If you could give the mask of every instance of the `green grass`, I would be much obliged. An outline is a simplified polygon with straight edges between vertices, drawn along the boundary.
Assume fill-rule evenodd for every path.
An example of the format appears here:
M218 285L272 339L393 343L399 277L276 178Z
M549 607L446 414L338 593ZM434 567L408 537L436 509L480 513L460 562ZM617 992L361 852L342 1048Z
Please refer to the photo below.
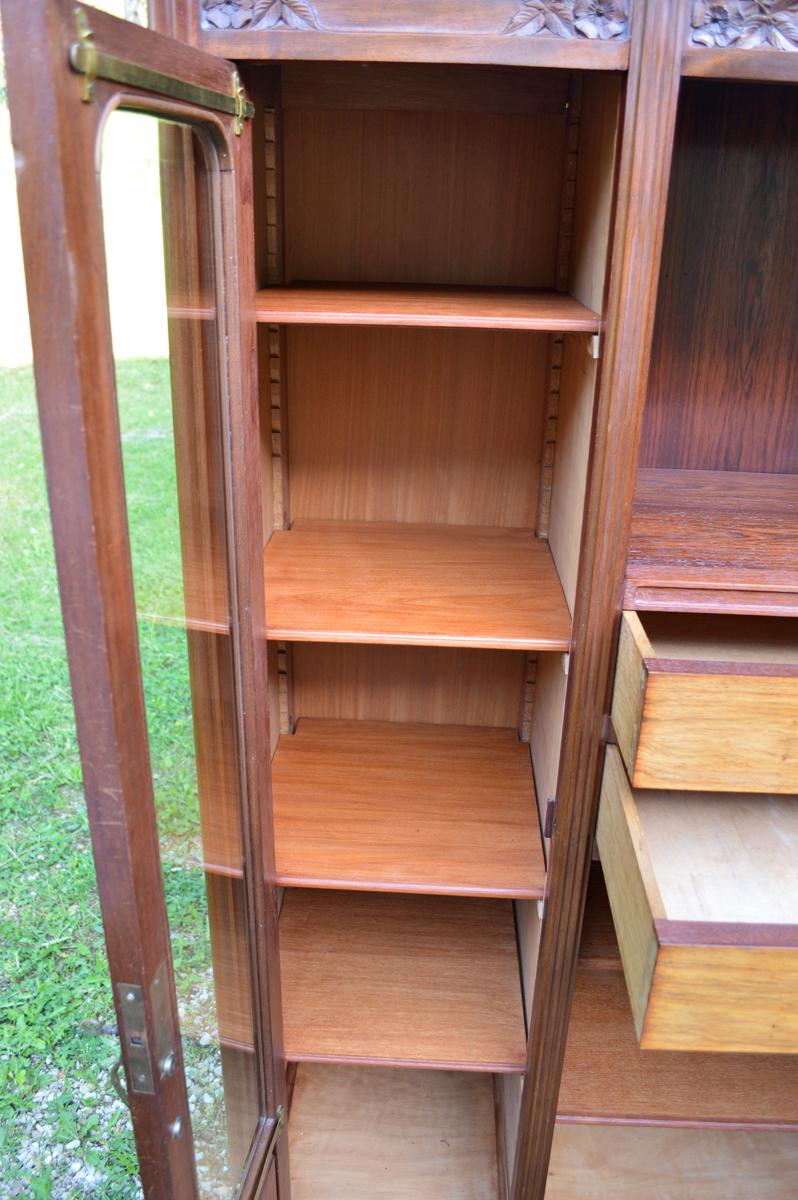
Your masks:
M0 370L0 460L5 466L0 487L0 981L0 1195L70 1199L87 1195L125 1198L139 1196L134 1145L127 1111L111 1092L107 1074L119 1053L116 1037L96 1030L114 1019L76 742L31 370ZM189 992L207 982L209 962L202 872L184 867L174 849L189 847L197 822L191 717L184 633L179 627L148 623L141 625L141 651L161 833L165 836L164 870L179 989ZM120 411L139 610L175 614L180 602L180 550L177 532L168 363L140 360L119 364ZM198 1050L185 1046L187 1061Z

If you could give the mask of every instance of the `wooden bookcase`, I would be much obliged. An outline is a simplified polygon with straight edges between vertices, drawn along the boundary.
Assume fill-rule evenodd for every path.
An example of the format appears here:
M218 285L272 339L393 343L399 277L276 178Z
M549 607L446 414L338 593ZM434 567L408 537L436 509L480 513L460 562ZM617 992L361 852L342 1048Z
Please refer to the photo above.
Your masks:
M279 934L285 1058L298 1067L290 1120L293 1192L310 1195L372 1195L385 1165L348 1162L342 1149L327 1183L325 1111L364 1103L389 1117L400 1140L404 1120L422 1121L429 1133L404 1169L426 1194L492 1196L511 1170L534 984L545 862L541 822L556 783L599 357L623 85L618 74L454 65L289 63L279 67L248 66L247 83L259 102L261 191L258 295L267 634L271 644L272 784L275 878L282 890ZM225 1042L240 1055L227 1075L231 1092L250 1024L244 976L245 915L235 871L235 821L217 819L205 852L216 924L217 999ZM425 1160L450 1107L465 1129L479 1119L485 1149Z
M240 1200L693 1200L792 1200L798 1176L798 633L798 238L798 3L705 6L682 0L474 0L473 4L323 0L152 0L151 23L171 40L100 17L94 33L102 50L215 88L223 226L236 232L218 315L232 350L233 404L211 430L208 377L195 367L201 304L185 304L176 370L182 500L220 483L229 546L182 531L203 845L230 1143L246 1164ZM55 516L77 708L98 677L112 699L123 690L138 660L103 649L86 665L74 544L94 548L92 516L123 546L127 527L112 505L114 393L94 349L107 343L98 246L83 227L63 246L58 204L45 225L37 200L48 177L38 127L92 183L91 111L65 64L74 18L65 0L37 0L10 33L18 58L46 21L55 104L12 67L9 90L27 173L20 186L52 496L83 499ZM146 739L121 723L81 734L88 781L98 744L112 765L138 764L117 789L128 842L89 796L96 843L139 868L148 890L99 874L113 980L132 980L125 913L142 908L134 947L149 966L169 958L146 782ZM170 1143L165 1119L187 1101L181 1070L133 1105L147 1199L197 1199L190 1142ZM187 280L212 222L197 220L179 170L165 180L167 263ZM113 555L82 570L101 615L127 602ZM105 448L77 482L57 449L67 436ZM55 327L41 291L41 257L53 263ZM58 406L63 373L83 405ZM253 106L235 101L237 71ZM101 77L100 104L120 101ZM58 175L57 202L76 185Z

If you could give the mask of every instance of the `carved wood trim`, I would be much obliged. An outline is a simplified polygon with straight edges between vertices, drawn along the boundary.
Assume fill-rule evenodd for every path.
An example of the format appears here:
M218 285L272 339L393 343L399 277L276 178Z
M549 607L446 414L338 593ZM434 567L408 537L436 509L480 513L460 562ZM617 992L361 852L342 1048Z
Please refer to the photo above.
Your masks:
M229 30L252 29L265 30L279 28L298 30L320 30L322 26L314 5L307 0L201 0L201 18L203 29Z
M798 52L798 0L694 0L691 12L690 44L702 48L769 49Z
M605 40L628 37L629 0L525 0L502 29L503 34L526 37L543 35L569 39L582 37L593 40Z
M629 11L631 0L524 0L496 31L500 34L523 37L546 36L564 39L603 41L628 38ZM223 32L281 30L306 31L340 31L342 27L323 22L315 5L308 0L201 0L201 25L204 30ZM402 26L401 11L397 16L397 27Z

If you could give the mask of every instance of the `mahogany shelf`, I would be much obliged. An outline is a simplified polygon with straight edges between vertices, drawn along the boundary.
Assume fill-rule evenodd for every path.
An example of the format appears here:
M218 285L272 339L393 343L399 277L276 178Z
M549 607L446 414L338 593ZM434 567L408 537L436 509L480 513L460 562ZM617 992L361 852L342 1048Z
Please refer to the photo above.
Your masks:
M784 615L798 615L798 476L779 474L661 469L641 469L638 474L626 582L625 605L632 608Z
M499 1192L493 1082L489 1075L434 1071L399 1071L388 1068L303 1064L298 1068L291 1104L288 1131L293 1200L384 1200L412 1197L427 1200L497 1200Z
M526 1057L525 1027L513 909L510 900L337 891L317 889L287 889L280 914L280 957L285 1055L289 1061L319 1061L498 1072L522 1071ZM218 875L208 875L209 906L220 1036L225 1045L245 1049L253 1043L242 881Z
M793 1055L727 1054L641 1050L637 1038L601 868L594 863L578 962L572 1012L558 1107L558 1121L756 1129L798 1130L798 1078Z
M273 640L455 646L507 649L569 650L571 627L570 615L548 544L527 530L435 525L314 521L296 521L290 530L274 532L266 548L264 561L267 635Z
M513 909L508 900L291 889L285 893L280 922L281 966L285 1055L289 1061L355 1062L498 1072L522 1071L527 1053Z
M569 295L550 290L532 290L468 287L402 286L314 284L296 284L286 287L271 287L256 294L257 321L273 324L374 325L506 329L540 331L597 333L602 325L600 316Z
M300 719L294 734L280 737L272 768L277 883L287 886L541 899L545 883L545 867L528 746L510 729L314 719Z

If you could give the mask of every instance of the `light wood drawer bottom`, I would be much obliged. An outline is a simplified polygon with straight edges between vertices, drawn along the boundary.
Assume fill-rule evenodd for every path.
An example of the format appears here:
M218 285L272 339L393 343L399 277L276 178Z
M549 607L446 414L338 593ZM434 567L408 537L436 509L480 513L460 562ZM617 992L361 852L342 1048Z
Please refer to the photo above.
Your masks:
M640 1045L650 1049L798 1053L798 798L632 791L618 749L608 748L596 835Z
M795 1134L683 1129L667 1129L614 1126L557 1124L545 1200L705 1200L795 1200L798 1179L798 1138Z

